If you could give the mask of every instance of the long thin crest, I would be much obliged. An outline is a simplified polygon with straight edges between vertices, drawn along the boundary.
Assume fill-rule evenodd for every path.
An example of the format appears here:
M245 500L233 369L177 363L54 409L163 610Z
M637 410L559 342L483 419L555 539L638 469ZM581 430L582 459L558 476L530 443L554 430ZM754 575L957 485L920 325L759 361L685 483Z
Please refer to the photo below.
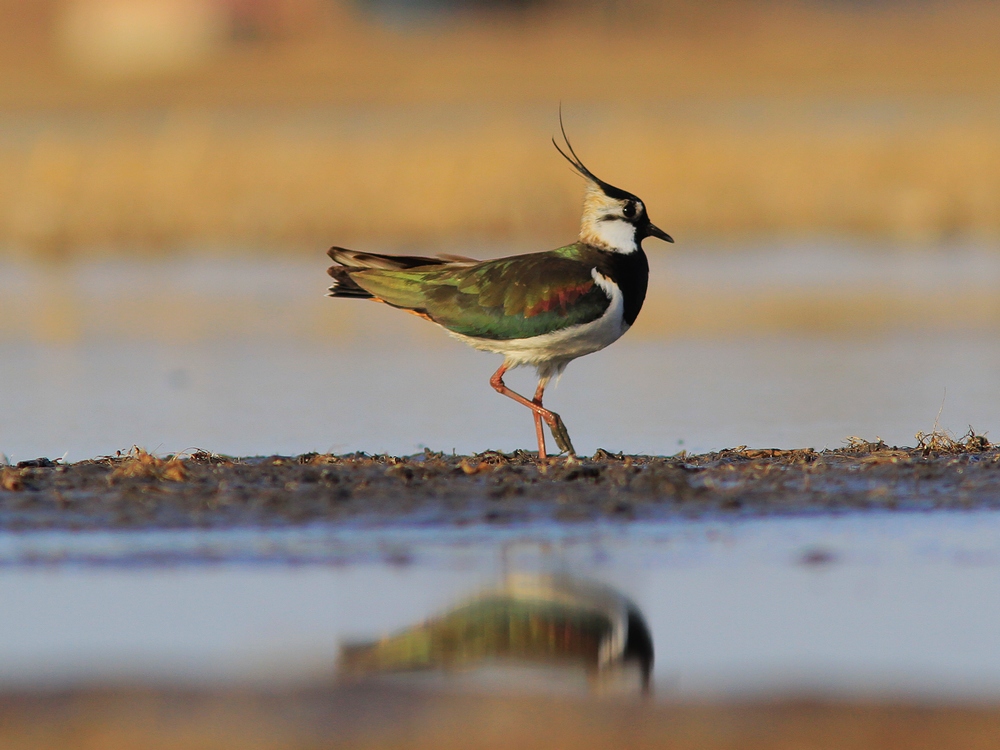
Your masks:
M628 192L607 183L594 175L583 163L575 151L569 140L565 129L560 104L559 111L559 121L561 134L569 153L562 149L553 136L552 143L557 150L574 168L580 174L598 185L608 196L617 198L632 197Z

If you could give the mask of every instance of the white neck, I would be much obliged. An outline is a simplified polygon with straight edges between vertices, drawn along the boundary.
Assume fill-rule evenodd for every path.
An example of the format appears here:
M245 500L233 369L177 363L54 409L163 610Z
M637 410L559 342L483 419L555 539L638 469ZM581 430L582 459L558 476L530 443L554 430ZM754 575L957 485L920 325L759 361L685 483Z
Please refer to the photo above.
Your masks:
M585 222L581 229L580 240L588 244L593 245L612 252L623 254L629 254L639 250L639 244L636 240L636 227L627 221L619 220Z

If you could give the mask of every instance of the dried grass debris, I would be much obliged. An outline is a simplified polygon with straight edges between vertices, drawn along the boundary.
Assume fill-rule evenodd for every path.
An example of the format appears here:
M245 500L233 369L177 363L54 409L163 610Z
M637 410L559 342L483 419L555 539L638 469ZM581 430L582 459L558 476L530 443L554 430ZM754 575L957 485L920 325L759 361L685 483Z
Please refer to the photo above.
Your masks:
M463 459L458 466L465 475L474 475L484 471L492 470L493 466L489 463L485 461L479 461L474 464L467 459Z
M108 459L114 467L106 479L110 485L124 479L142 479L162 481L184 482L187 478L187 471L183 461L176 456L172 455L166 458L160 458L137 446L133 447L128 453Z
M949 431L935 428L930 433L919 432L915 435L917 442L916 448L925 456L933 454L942 455L957 455L967 453L981 453L989 451L993 447L984 434L977 434L971 426L962 437L956 439Z
M7 491L18 492L25 489L21 474L19 470L3 466L0 470L0 489Z
M845 439L845 446L844 451L850 453L865 454L878 453L898 449L889 447L882 438L876 436L875 441L870 441L857 436L850 436Z

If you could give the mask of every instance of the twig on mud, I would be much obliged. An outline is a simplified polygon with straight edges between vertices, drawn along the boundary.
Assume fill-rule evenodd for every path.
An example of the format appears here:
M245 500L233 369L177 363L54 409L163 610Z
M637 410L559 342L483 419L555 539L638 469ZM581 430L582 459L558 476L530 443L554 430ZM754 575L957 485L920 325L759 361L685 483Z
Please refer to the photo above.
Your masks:
M916 449L921 451L925 456L932 453L947 454L976 453L987 451L992 447L985 434L977 434L970 425L968 430L962 437L957 439L947 430L940 430L935 427L930 433L917 432L915 436L917 441Z
M869 441L857 436L849 436L844 441L846 445L845 452L861 453L865 454L891 450L881 437L876 436L875 441Z

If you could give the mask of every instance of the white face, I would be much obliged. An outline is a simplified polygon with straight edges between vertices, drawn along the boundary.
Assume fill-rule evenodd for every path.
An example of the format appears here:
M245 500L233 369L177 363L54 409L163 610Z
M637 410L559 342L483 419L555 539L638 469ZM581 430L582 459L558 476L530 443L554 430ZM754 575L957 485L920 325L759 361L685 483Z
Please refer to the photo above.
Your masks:
M604 247L615 252L626 253L634 252L638 246L636 239L636 227L631 223L622 219L605 219L597 222L590 233L591 243Z
M626 254L636 251L639 247L636 237L636 226L633 222L636 216L641 216L645 210L641 201L630 199L617 199L606 196L596 185L590 185L585 200L580 239L589 244L599 246L611 251Z

